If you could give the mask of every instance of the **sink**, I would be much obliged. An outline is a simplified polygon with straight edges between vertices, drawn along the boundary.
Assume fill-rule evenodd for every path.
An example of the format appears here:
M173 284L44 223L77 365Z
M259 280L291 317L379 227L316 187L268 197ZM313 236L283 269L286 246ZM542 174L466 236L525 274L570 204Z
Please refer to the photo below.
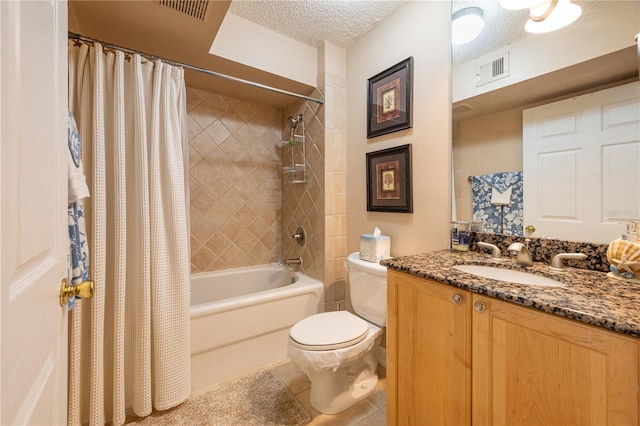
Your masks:
M559 281L542 276L526 272L509 269L498 268L492 266L471 264L455 265L453 268L460 271L474 275L486 278L513 283L537 286L556 287L567 287L567 285Z

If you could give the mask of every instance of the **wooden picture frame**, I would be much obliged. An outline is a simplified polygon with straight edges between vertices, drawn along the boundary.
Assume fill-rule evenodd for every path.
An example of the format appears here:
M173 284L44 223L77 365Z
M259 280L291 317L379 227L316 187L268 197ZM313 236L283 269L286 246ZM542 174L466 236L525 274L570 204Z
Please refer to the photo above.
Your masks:
M409 57L401 62L368 79L367 106L367 139L405 129L412 128L412 97L413 75L413 57Z
M411 144L372 152L366 154L367 205L367 211L413 213L412 196L412 162L411 158L412 148Z

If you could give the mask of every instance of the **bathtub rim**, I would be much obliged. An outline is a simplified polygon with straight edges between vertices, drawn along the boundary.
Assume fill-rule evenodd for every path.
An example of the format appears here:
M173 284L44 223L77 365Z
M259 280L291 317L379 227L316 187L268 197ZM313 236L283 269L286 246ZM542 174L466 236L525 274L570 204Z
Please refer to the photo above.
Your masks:
M190 318L194 319L215 313L219 313L241 308L248 307L274 300L289 298L301 295L307 293L315 293L320 291L322 300L324 293L324 286L322 282L299 271L294 271L298 278L295 283L284 286L220 300L196 305L190 307ZM207 272L199 272L190 275L190 279L194 276L199 277L209 275L231 275L238 272L265 269L277 271L287 270L288 268L280 266L276 263L270 263L268 264L258 265Z

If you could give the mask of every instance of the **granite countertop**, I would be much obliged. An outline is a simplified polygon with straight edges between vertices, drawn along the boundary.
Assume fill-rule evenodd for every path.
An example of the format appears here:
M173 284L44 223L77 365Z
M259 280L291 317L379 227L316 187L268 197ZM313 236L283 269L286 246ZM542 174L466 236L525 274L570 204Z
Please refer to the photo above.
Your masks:
M607 277L607 273L583 269L569 268L563 272L551 272L546 264L535 262L531 268L516 264L512 258L506 257L497 261L492 260L489 254L477 252L454 252L444 250L381 260L381 264L391 269L450 285L477 293L537 309L640 338L640 284ZM567 284L567 287L546 287L516 284L479 277L451 268L459 264L488 264L503 268L522 270L557 280Z

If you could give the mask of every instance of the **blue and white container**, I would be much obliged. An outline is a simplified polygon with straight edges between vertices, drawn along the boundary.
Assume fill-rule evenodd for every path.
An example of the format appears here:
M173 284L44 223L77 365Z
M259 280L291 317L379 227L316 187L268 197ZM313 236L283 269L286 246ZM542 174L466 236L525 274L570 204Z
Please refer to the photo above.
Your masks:
M360 243L360 259L371 262L379 263L382 260L390 257L390 237L386 235L382 235L379 229L376 227L373 234L361 234Z
M470 228L471 222L469 221L452 221L451 234L451 249L455 251L468 251L469 249Z

